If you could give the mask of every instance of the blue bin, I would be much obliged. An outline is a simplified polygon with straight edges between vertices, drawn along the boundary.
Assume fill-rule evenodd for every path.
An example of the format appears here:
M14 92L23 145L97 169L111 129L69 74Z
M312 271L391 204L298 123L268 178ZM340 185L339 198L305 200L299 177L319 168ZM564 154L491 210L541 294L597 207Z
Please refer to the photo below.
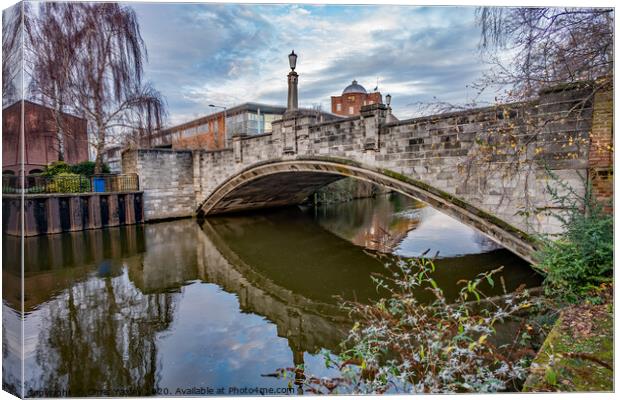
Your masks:
M104 178L96 177L93 179L94 192L105 192L105 180Z

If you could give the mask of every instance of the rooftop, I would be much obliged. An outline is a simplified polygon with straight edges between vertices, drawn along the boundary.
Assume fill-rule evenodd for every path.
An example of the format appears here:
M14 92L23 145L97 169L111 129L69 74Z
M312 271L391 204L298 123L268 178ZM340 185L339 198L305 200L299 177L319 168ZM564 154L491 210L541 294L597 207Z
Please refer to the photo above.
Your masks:
M343 90L343 95L349 93L362 93L366 94L367 93L366 89L362 86L358 84L357 80L353 80L352 83Z

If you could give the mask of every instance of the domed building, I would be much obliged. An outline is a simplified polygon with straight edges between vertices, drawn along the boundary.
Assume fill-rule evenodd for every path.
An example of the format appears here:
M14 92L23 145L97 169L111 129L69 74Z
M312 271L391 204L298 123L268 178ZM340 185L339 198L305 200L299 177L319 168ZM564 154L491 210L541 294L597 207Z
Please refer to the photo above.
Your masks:
M344 89L341 96L331 96L331 111L335 114L345 116L355 116L360 114L361 106L373 104L382 103L382 97L379 91L368 93L364 87L355 80L354 81Z

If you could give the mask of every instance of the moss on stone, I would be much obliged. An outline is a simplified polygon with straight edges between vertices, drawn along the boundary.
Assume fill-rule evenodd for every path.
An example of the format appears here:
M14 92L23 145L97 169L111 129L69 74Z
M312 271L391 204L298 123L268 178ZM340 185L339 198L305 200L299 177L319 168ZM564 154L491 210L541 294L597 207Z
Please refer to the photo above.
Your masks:
M331 162L336 163L362 168L362 164L358 162L349 159L329 156L304 156L304 157L297 158L301 161L316 161Z
M524 385L523 391L531 392L542 391L613 391L613 371L603 365L592 360L597 359L613 367L613 314L608 311L593 315L592 331L587 335L582 336L578 335L571 329L566 329L566 317L564 313L558 319L533 362L530 370L531 372Z

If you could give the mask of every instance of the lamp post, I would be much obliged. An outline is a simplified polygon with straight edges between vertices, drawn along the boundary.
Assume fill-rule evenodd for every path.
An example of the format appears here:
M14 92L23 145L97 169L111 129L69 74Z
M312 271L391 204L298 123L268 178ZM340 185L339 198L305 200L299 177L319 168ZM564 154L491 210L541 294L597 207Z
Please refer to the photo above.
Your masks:
M294 54L294 49L291 54L288 55L289 60L289 64L292 71L296 70L295 69L298 55Z
M393 123L398 122L398 119L392 114L391 103L392 97L389 93L386 96L387 113L386 122L389 123Z
M288 75L288 90L287 107L286 114L291 114L296 112L298 108L298 75L295 71L298 55L294 53L294 49L288 56L290 66L291 70Z
M224 113L224 130L225 142L225 146L228 146L229 144L229 140L227 132L227 125L226 120L227 114L226 116L227 108L224 106L218 106L213 104L209 104L209 107L214 108L219 108L223 109Z

